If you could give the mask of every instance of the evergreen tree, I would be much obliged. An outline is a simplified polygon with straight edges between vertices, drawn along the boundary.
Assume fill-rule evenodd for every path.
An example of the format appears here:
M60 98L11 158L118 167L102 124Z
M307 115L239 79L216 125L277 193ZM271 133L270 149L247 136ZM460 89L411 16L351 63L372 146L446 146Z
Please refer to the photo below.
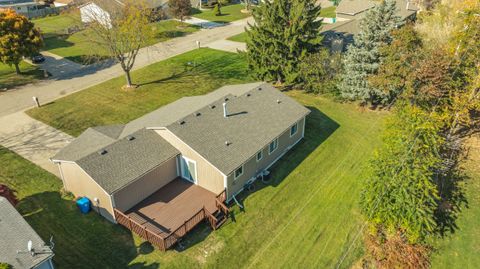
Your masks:
M261 5L253 11L253 16L255 20L255 25L250 25L250 29L246 30L247 34L247 57L250 68L256 77L261 80L274 81L287 85L291 85L299 81L299 70L298 66L309 54L320 50L322 38L320 34L321 22L318 18L320 15L320 9L315 0L274 0L272 1L263 1Z
M392 0L386 0L378 4L366 13L365 18L360 21L360 32L355 38L354 44L349 46L344 62L344 72L342 81L340 84L340 90L343 98L351 100L360 100L363 102L368 102L375 104L386 97L385 93L369 85L368 80L368 76L376 73L382 60L381 54L379 50L382 45L389 44L392 39L391 32L399 23L399 18L396 14L396 2Z

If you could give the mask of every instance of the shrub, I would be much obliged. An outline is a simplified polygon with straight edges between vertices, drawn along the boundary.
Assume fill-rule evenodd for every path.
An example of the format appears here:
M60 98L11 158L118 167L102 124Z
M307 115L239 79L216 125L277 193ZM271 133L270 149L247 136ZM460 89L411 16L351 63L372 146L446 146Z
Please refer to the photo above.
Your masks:
M4 263L0 263L0 269L12 269L12 266L8 264Z
M221 9L219 4L217 3L214 7L213 12L215 16L219 16L223 15L221 13Z

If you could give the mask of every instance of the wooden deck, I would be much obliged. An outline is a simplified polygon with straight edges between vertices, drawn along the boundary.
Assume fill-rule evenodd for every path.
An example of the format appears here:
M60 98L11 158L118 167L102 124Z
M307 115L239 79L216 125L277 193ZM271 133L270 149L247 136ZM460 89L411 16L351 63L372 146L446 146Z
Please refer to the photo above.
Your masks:
M211 212L215 212L217 209L215 201L216 194L189 182L183 179L177 178L166 185L125 213L130 218L140 223L147 222L159 229L164 233L168 234L174 231L184 224L184 222L194 215L204 207Z
M126 212L114 208L115 218L117 222L164 251L174 246L177 242L197 225L205 220L209 223L213 230L217 229L228 219L229 213L229 208L225 205L226 197L226 189L217 195L203 188L179 178L178 177Z

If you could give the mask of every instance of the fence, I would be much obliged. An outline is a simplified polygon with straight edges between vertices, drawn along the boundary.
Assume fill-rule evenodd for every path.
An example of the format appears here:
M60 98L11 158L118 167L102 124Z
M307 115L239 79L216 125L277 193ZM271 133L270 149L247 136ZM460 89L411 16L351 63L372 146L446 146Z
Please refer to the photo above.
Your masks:
M215 231L219 222L215 216L204 207L195 214L174 231L168 234L165 233L146 222L147 223L140 223L133 219L129 216L114 208L115 217L116 221L141 237L159 248L160 250L165 251L173 246L178 240L184 236L202 221L206 219ZM229 212L228 207L225 206L224 202L226 199L226 192L224 191L216 196L215 200L217 208L222 211L227 218Z

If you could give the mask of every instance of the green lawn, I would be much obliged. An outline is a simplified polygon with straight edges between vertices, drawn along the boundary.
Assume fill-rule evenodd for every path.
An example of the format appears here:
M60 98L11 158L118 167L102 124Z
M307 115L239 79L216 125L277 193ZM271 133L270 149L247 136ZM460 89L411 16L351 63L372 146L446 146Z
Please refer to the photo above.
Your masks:
M165 104L177 100L182 96L204 94L226 84L239 83L250 81L246 65L240 54L224 52L210 49L198 49L169 59L138 70L132 73L133 82L141 86L135 90L126 92L119 89L126 83L123 76L108 81L93 87L57 100L53 103L27 112L31 116L74 136L79 135L82 131L91 126L109 124L125 123L141 116Z
M82 64L87 64L104 59L107 54L105 49L98 45L94 45L96 49L92 50L92 40L95 40L95 36L91 30L83 30L70 35L66 34L66 29L77 25L81 26L78 13L70 13L33 20L36 26L40 28L44 36L45 45L44 49L50 52ZM186 35L199 30L199 27L172 20L168 20L152 23L152 27L155 33L153 38L147 41L147 46L174 38Z
M381 113L361 111L354 105L336 103L330 100L293 91L287 93L310 108L312 112L307 121L305 140L299 144L272 168L272 178L270 184L257 183L256 191L240 198L246 207L242 213L237 206L232 207L236 222L229 221L219 230L213 233L205 224L194 230L184 241L187 247L184 251L152 252L149 246L119 226L111 225L94 213L84 216L77 212L72 202L59 194L60 180L17 156L4 150L0 154L0 161L9 167L0 170L0 181L6 181L18 190L22 199L19 209L45 240L53 233L57 242L55 262L59 268L81 267L86 268L124 268L128 265L149 268L267 268L333 268L348 246L360 225L360 214L358 208L359 191L362 185L362 170L374 147L378 142L378 134L382 126ZM347 268L362 255L362 248L354 248L340 268ZM84 110L103 110L97 117L104 119L110 118L112 110L105 111L100 106L84 102ZM167 94L158 90L158 104L174 100ZM139 101L128 104L132 114L138 114ZM73 112L64 106L61 113L67 115ZM187 85L177 82L177 91ZM98 91L95 96L102 99L102 92ZM241 77L245 74L238 71L237 76ZM186 96L189 91L181 92ZM70 105L80 105L74 102Z
M9 89L13 88L38 81L38 80L43 78L44 74L38 67L22 61L20 64L21 75L17 75L15 71L15 67L11 67L7 65L0 63L0 93L4 88Z
M434 256L432 260L432 268L442 268L446 269L457 268L476 268L480 263L480 236L480 168L478 165L480 161L480 152L477 145L476 152L474 147L470 152L471 159L465 165L466 170L469 177L465 182L466 198L469 206L463 206L459 217L456 223L458 228L454 233L449 235L445 238L438 241L436 246L439 250Z
M322 17L331 18L336 18L336 7L334 6L330 6L332 7L323 8L322 7L321 12L320 16Z
M210 21L222 23L226 23L246 18L252 15L250 14L241 12L242 9L245 9L245 5L241 4L236 4L232 5L229 5L221 7L222 16L217 16L213 13L213 9L207 9L203 10L193 9L192 16L197 18L204 19Z
M82 24L80 18L79 12L73 12L69 13L64 13L59 15L46 17L32 20L36 27L40 28L41 32L43 33L44 37L50 37L56 35L60 35L65 34L66 29L76 26L81 26Z
M227 38L227 40L229 40L239 42L246 42L247 35L246 32L242 32L244 33L241 33L237 35Z

